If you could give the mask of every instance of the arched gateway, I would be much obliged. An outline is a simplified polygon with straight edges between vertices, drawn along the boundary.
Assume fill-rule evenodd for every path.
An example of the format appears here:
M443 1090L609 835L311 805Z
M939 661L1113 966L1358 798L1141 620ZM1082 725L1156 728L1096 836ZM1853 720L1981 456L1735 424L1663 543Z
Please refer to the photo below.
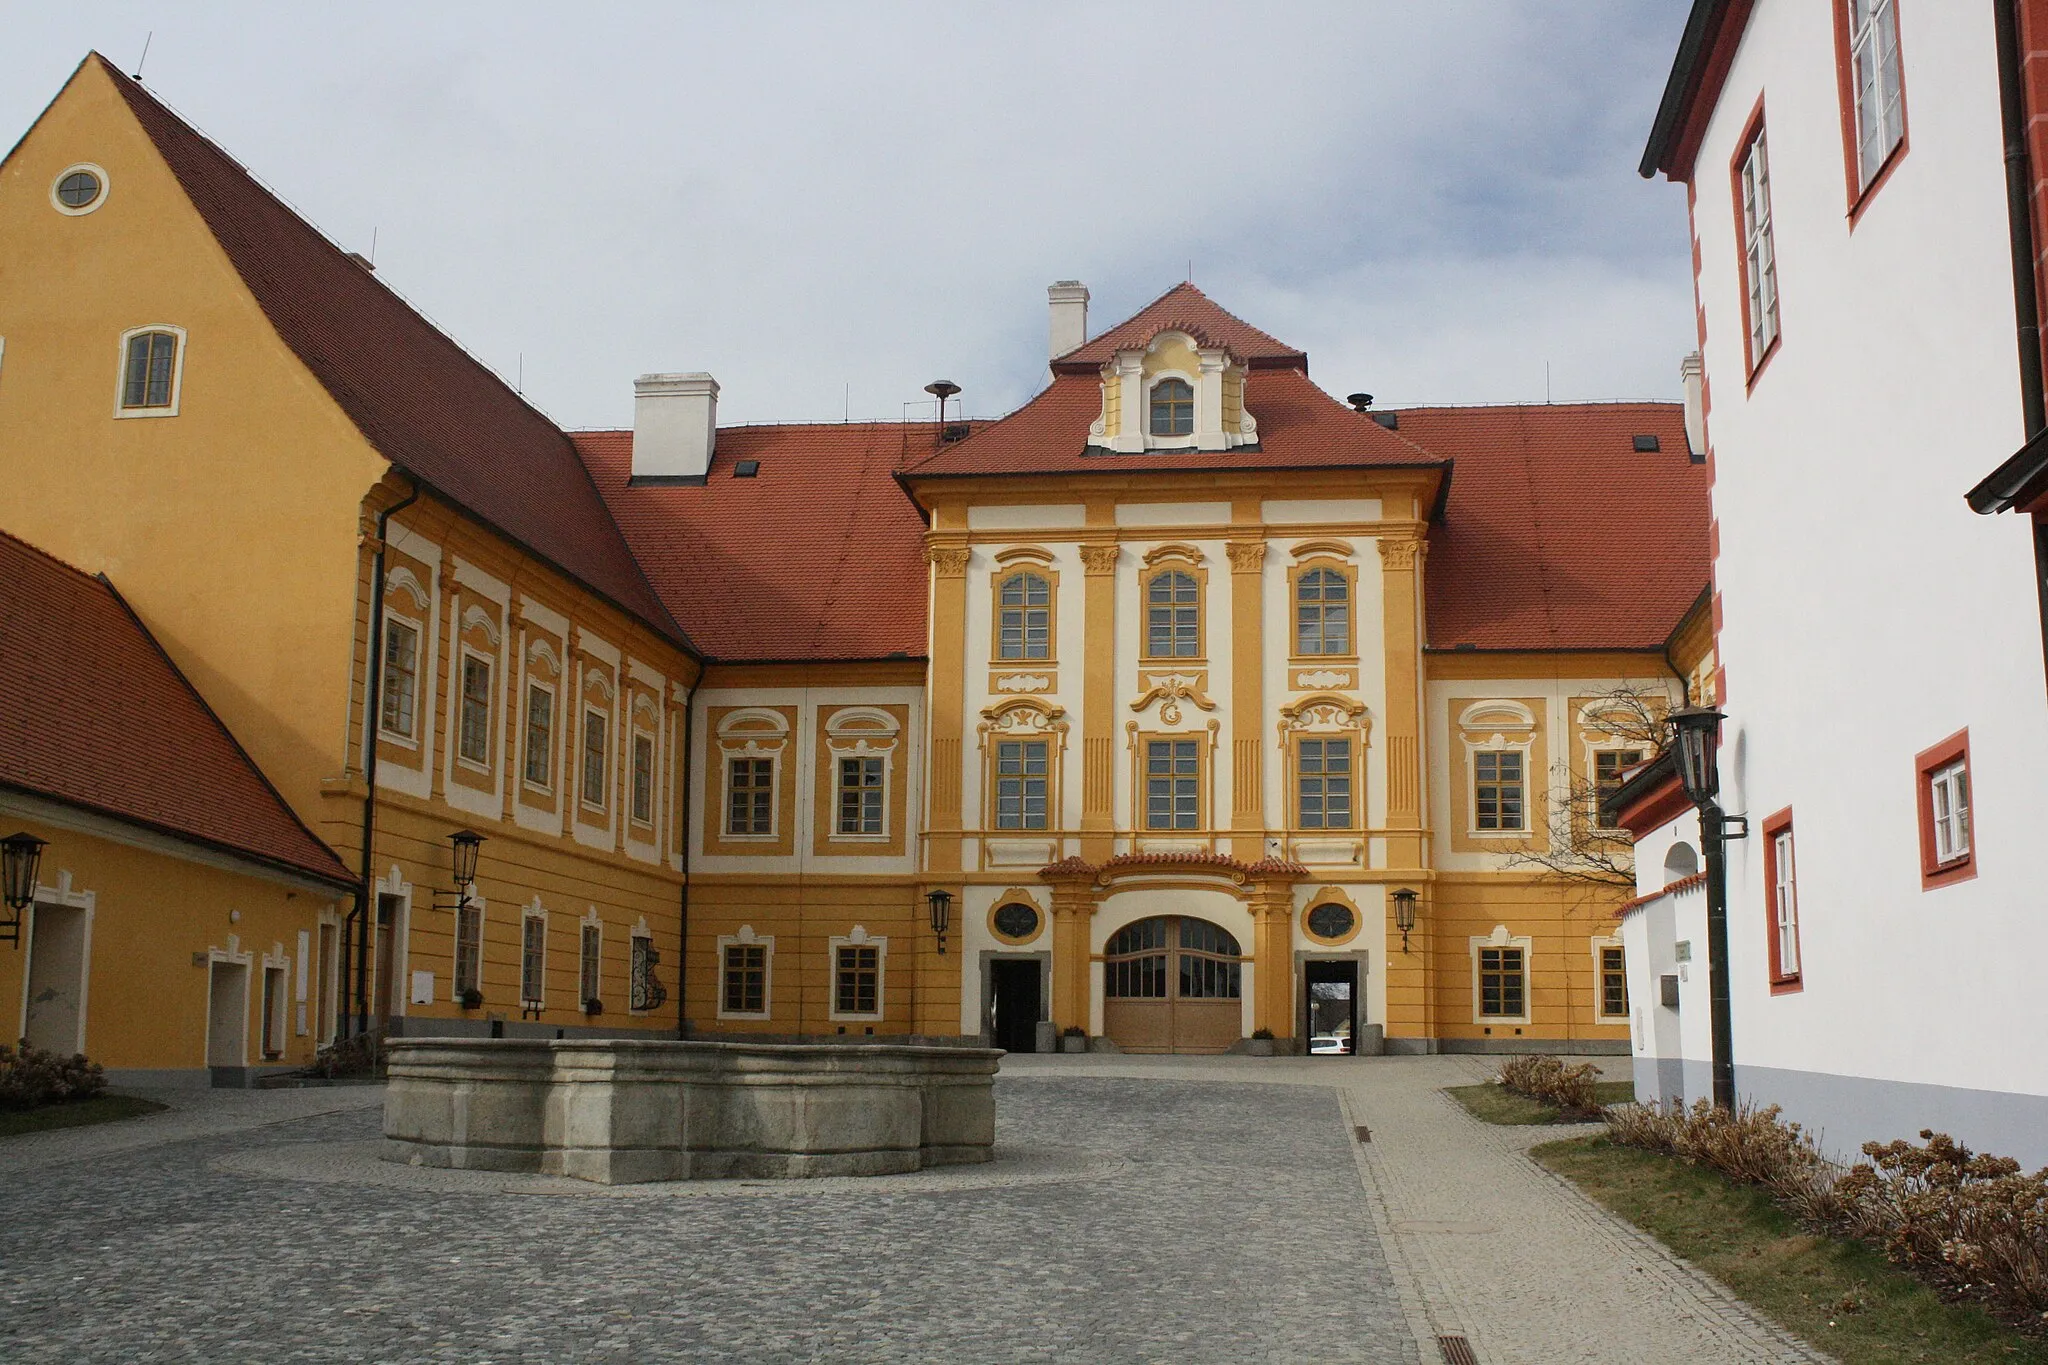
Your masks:
M1104 1033L1124 1051L1135 1053L1213 1053L1225 1051L1240 1038L1242 1018L1242 951L1236 937L1210 921L1189 916L1155 916L1128 924L1107 941L1104 957Z

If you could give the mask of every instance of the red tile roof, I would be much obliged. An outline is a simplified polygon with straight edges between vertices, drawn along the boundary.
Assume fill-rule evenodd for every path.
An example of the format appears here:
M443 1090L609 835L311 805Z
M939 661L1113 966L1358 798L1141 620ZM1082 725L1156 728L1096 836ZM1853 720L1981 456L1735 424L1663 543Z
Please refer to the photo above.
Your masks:
M1486 650L1659 649L1709 582L1707 469L1690 461L1681 406L1662 402L1400 409L1400 432L1418 445L1455 463L1445 512L1431 531L1426 573L1429 646L1438 650L1464 645ZM1659 453L1634 452L1636 433L1658 437Z
M1253 369L1246 377L1245 406L1257 422L1257 446L1210 452L1183 450L1113 453L1087 447L1089 427L1101 412L1101 382L1092 368L1085 374L1057 374L1050 386L1020 408L964 440L942 447L904 470L906 479L1046 473L1111 474L1227 469L1297 469L1363 467L1441 467L1438 457L1329 396L1297 368Z
M1307 369L1306 354L1268 335L1218 306L1190 282L1176 285L1131 318L1053 360L1054 372L1094 374L1119 350L1144 346L1163 330L1185 331L1204 345L1222 346L1248 365Z
M703 486L629 486L632 432L600 431L574 433L575 445L652 582L707 656L726 661L925 658L927 576L923 520L892 477L908 450L929 450L936 431L932 424L851 423L728 427L718 430L714 458ZM742 459L760 461L757 476L736 479L733 466Z
M334 853L299 820L106 579L92 577L0 532L0 634L7 666L0 668L0 785L348 888L356 882Z
M255 180L238 163L96 53L93 58L114 83L278 333L381 455L476 517L673 640L686 641L636 563L562 431Z

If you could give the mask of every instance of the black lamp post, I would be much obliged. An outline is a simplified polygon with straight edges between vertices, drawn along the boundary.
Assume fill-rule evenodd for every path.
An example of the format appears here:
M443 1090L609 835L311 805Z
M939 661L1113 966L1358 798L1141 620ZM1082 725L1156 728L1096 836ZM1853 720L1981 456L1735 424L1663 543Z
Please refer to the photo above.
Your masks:
M1408 936L1415 926L1418 894L1413 888L1403 888L1393 891L1392 898L1394 903L1395 923L1402 936L1402 950L1405 955L1409 950Z
M453 892L435 891L433 895L435 907L459 912L470 904L470 892L475 880L480 846L486 837L470 829L464 829L448 836L451 846L451 870L455 888Z
M945 937L950 924L950 909L953 898L952 892L936 887L926 895L931 927L937 938L938 951L942 956L945 952Z
M33 904L38 883L40 856L47 842L27 832L19 832L0 841L0 887L4 887L4 900L9 918L0 921L0 929L18 949L22 915Z
M1748 836L1746 817L1726 817L1719 806L1718 743L1723 713L1711 706L1689 706L1672 711L1679 776L1686 794L1698 809L1706 879L1713 1099L1717 1106L1733 1111L1736 1101L1733 1068L1732 1014L1729 966L1725 840Z

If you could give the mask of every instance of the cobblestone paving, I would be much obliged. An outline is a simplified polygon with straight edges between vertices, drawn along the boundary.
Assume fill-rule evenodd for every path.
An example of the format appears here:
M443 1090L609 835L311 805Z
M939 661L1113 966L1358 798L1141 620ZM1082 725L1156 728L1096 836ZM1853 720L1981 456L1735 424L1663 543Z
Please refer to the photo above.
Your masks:
M998 1086L1001 1134L1024 1151L1091 1153L1100 1174L1023 1183L777 1192L774 1198L550 1198L345 1180L345 1165L378 1130L372 1095L281 1100L285 1122L224 1132L230 1120L157 1127L165 1142L133 1136L50 1135L0 1147L0 1358L8 1361L205 1359L538 1361L683 1359L713 1361L1421 1361L1353 1157L1340 1097L1325 1085L1218 1085L1228 1074L1128 1078L1022 1067ZM320 1181L256 1173L303 1168L305 1157L335 1168Z

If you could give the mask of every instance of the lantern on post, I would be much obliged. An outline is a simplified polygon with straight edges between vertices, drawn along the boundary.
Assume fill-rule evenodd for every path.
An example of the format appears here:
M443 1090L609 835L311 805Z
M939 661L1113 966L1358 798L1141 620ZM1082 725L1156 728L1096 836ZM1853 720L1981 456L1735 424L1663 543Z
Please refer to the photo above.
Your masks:
M475 880L480 847L486 837L472 830L464 829L449 836L451 847L451 874L456 887L453 892L435 891L434 896L436 907L460 911L469 905L471 889Z
M953 898L952 892L941 888L936 888L928 892L927 899L930 924L936 937L939 955L945 954L945 937L950 924L950 908Z
M1669 717L1674 729L1679 776L1687 797L1697 806L1713 801L1719 792L1718 755L1719 729L1724 716L1718 709L1708 706L1689 706L1672 711Z
M1405 955L1409 950L1408 936L1416 925L1418 894L1414 889L1403 887L1392 892L1396 927L1402 935L1402 950Z
M0 841L0 888L4 888L4 896L7 918L0 921L0 930L18 949L22 916L34 902L38 884L40 857L48 842L26 832L18 832Z
M1726 839L1747 837L1747 817L1725 815L1719 805L1718 743L1724 714L1712 706L1685 706L1670 713L1679 780L1698 812L1705 867L1712 1091L1715 1106L1732 1111L1736 1105L1727 913Z

